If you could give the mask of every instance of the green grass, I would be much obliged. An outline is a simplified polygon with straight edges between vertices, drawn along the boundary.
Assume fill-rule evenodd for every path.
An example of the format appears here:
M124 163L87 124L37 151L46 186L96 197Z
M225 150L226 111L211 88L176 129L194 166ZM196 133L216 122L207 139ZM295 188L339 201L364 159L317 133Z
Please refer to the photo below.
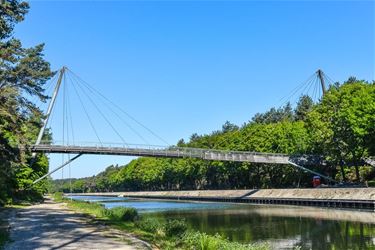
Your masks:
M123 221L135 221L137 218L138 217L138 213L136 209L135 208L127 207L115 207L113 208L104 210L104 216L106 216L112 220Z
M61 193L57 193L53 195L54 201L67 203L68 207L75 211L88 215L95 220L117 229L133 234L137 237L148 242L161 249L213 250L265 250L270 248L267 244L241 244L236 242L232 242L218 235L213 236L198 232L188 230L185 220L173 220L161 221L149 215L146 217L139 216L136 210L132 208L122 207L118 207L111 209L107 209L99 203L94 203L64 199Z
M218 234L214 235L208 235L204 233L198 232L189 232L184 235L183 240L186 246L190 246L190 249L199 250L230 250L234 249L239 250L265 250L269 249L269 245L265 244L243 244L236 242L232 242L224 238Z

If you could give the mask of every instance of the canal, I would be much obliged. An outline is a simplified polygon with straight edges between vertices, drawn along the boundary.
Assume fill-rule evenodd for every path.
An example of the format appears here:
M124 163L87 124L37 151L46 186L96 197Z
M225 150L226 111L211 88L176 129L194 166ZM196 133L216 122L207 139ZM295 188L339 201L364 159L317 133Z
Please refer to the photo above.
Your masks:
M375 213L370 211L343 210L311 207L306 207L271 205L238 204L205 202L187 202L143 199L132 199L116 197L86 196L71 196L75 199L102 203L108 208L119 206L134 207L144 216L156 217L161 220L184 218L190 228L213 235L217 233L233 241L244 243L267 242L275 249L331 249L375 249Z

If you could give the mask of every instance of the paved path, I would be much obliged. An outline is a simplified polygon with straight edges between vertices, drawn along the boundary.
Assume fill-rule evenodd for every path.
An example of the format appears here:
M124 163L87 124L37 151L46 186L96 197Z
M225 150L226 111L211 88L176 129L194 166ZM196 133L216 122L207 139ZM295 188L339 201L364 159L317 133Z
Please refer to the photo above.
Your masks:
M19 209L15 209L11 212L10 221L11 232L10 232L11 242L5 246L6 250L20 249L24 250L33 249L123 249L150 249L147 244L131 236L116 230L111 230L102 225L90 225L87 218L81 214L77 214L67 209L65 204L55 203L50 200L46 200L44 204L35 205Z

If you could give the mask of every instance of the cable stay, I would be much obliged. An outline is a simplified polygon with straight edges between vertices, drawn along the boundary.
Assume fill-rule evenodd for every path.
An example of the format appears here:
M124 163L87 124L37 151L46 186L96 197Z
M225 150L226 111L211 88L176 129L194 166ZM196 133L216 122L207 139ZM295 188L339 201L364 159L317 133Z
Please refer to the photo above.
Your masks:
M81 83L93 93L95 93L99 98L100 96L99 100L101 99L107 102L109 104L105 104L106 106L111 105L130 119L138 125L144 129L156 138L158 139L167 145L170 146L170 144L164 139L152 130L145 125L138 121L135 117L131 115L118 105L106 97L99 91L92 87L92 86L82 79L76 74L70 70L69 69L69 73L70 73L76 78L78 83ZM113 113L115 111L114 110L110 108Z
M33 184L35 184L47 177L54 173L55 172L61 169L72 162L76 159L80 157L83 154L79 154L77 155L71 159L61 165L53 170L44 175L33 182Z
M35 144L31 148L35 157L35 152L54 153L63 153L61 165L34 182L36 183L60 169L62 169L62 176L64 167L69 165L69 179L71 179L71 173L70 164L83 154L101 154L124 155L166 157L174 157L181 158L188 157L199 158L209 160L215 160L268 163L281 164L289 164L327 179L330 177L322 175L297 164L290 160L288 155L273 153L261 153L241 151L220 150L221 144L226 143L229 145L227 138L223 140L212 149L179 148L171 145L164 139L127 112L121 107L106 97L99 91L82 79L68 68L63 67L55 77L57 81L40 130ZM298 94L308 93L312 90L311 98L316 101L326 91L325 86L333 81L320 70L319 70L295 88L285 97L281 98L279 102L283 100L283 106L291 102L289 101ZM76 146L76 139L73 120L72 107L81 107L87 122L100 146L90 147L82 147ZM61 99L62 105L62 114L61 127L62 145L55 145L41 144L41 140L49 123L55 118L53 110L56 104L59 91L63 91ZM95 120L99 116L122 143L122 147L105 147L99 133L104 129L98 130L95 125L99 120L94 121L91 115L93 109L95 112ZM125 140L124 135L113 122L109 119L108 114L109 114L133 133L145 144L146 148L140 148L134 147ZM148 141L133 125L138 126L167 146L155 147L150 146ZM74 93L77 101L78 105L72 104L72 97L70 92ZM253 134L249 134L240 141L244 142ZM271 113L262 119L266 121L271 118ZM277 152L280 150L279 145L272 151ZM124 117L125 115L133 124L129 123ZM65 163L65 153L69 155ZM70 154L77 154L72 159ZM52 80L48 88L52 88Z

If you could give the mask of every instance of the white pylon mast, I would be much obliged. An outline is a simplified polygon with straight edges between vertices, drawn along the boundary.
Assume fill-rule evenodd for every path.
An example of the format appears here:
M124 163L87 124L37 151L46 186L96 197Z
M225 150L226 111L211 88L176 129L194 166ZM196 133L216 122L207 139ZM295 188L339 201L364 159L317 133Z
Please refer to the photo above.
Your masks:
M64 65L60 71L58 80L56 85L50 102L46 113L45 115L45 119L43 121L43 125L40 130L36 141L35 145L39 145L43 136L51 113L54 106L59 89L61 84L64 73L65 73L66 68ZM34 152L33 156L35 154Z

